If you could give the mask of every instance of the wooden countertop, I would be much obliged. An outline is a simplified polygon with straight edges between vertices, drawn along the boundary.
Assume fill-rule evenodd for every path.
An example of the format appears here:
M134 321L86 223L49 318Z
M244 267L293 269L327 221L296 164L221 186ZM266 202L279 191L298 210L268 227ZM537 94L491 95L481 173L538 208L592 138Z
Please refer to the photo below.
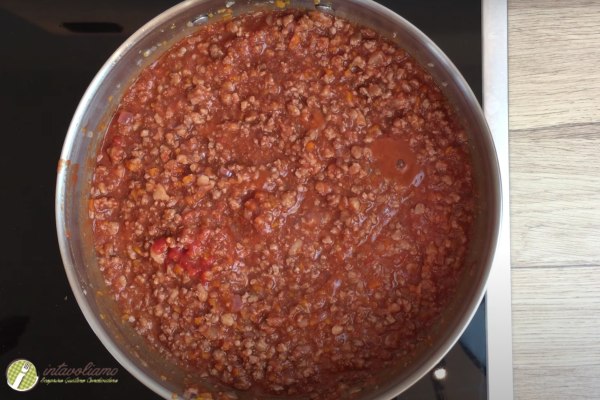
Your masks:
M515 399L600 399L600 2L595 0L509 0L509 112L510 140L513 327Z

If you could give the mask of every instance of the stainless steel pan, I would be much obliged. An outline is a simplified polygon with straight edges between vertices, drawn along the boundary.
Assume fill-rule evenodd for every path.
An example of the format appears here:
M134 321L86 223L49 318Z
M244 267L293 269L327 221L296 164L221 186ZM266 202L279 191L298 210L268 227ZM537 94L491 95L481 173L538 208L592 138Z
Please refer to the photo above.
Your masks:
M341 16L371 28L394 41L414 56L432 75L455 107L469 135L475 172L475 181L479 196L479 207L465 273L460 285L458 294L431 334L432 340L420 348L418 354L410 360L400 360L397 366L378 375L375 383L361 392L359 399L390 399L409 387L434 367L456 342L468 324L482 298L496 243L501 206L499 171L492 138L477 100L458 70L434 43L407 21L388 9L370 0L333 0L329 1L297 0L290 1L277 0L269 2L248 0L188 0L164 12L145 25L120 46L100 70L85 93L75 113L67 134L59 163L56 191L56 221L60 248L67 276L78 303L92 329L113 356L131 373L145 385L166 399L188 396L196 392L186 391L192 383L199 387L199 393L222 391L243 399L255 398L248 393L238 392L196 375L155 351L123 321L97 267L92 241L91 224L87 214L87 201L96 154L111 118L125 89L144 67L156 60L171 44L194 31L200 25L260 8L286 7L319 10Z

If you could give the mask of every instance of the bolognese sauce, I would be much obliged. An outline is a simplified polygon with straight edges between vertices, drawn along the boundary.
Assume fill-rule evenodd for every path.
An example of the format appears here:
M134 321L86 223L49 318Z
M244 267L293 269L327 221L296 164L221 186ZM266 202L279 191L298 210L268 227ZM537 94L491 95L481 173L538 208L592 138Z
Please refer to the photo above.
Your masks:
M176 358L180 363L238 389L277 394L303 394L316 398L338 398L344 393L358 392L365 379L411 352L425 336L455 292L467 249L469 229L474 217L474 192L467 136L433 78L406 51L371 30L320 12L287 11L254 13L204 26L172 47L153 64L145 68L124 94L97 157L89 204L99 265L126 320L156 348Z

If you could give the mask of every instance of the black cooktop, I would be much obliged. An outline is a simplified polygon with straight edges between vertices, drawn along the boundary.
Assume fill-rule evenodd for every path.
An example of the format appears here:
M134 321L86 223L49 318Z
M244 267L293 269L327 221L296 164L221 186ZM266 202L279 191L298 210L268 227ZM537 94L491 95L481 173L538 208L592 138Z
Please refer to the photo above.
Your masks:
M80 99L94 75L113 51L142 24L176 2L167 0L107 0L103 1L61 0L46 2L31 0L0 0L0 114L2 118L3 153L0 159L2 220L0 262L3 273L0 284L0 370L5 371L13 360L23 358L32 362L41 378L45 369L76 368L108 368L117 374L108 378L117 379L118 383L39 382L31 391L20 393L8 387L5 374L0 383L0 399L70 399L159 398L119 365L98 340L85 320L71 293L59 254L54 223L54 190L57 162L69 122ZM420 0L384 1L380 2L405 17L436 42L457 66L478 96L481 100L481 0ZM403 400L436 399L487 400L485 310L483 302L473 321L459 342L437 368L398 398Z

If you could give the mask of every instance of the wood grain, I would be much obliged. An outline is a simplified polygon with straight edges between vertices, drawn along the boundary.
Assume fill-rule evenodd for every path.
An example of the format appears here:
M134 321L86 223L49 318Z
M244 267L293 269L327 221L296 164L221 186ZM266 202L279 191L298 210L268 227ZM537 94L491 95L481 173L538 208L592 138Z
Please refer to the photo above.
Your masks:
M513 285L513 343L515 399L600 399L600 0L509 0L509 109L511 173L511 241Z
M571 123L600 123L600 1L562 0L516 0L509 2L509 67L510 81L509 92L511 129L527 129Z
M511 211L512 257L513 267L580 265L600 264L600 1L580 0L527 0L509 2L509 106L511 177Z
M600 123L591 125L566 125L538 129L511 131L511 207L512 263L513 267L580 265L600 264Z
M543 399L598 399L600 395L600 343L598 336L600 329L600 298L597 291L600 286L600 265L586 267L525 268L513 270L513 325L515 398L528 400Z

